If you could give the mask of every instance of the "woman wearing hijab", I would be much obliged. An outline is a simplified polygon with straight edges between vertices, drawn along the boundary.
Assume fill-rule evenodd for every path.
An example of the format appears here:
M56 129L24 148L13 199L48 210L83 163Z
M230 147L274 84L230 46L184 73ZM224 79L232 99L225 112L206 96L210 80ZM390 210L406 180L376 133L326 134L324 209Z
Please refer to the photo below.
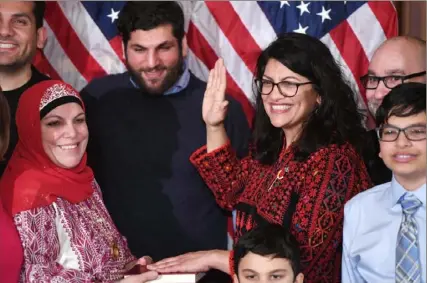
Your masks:
M23 252L19 237L12 219L10 215L7 214L3 208L1 200L0 203L0 229L1 233L0 242L0 282L9 282L13 283L18 282L21 267L23 260ZM0 159L2 159L7 149L9 141L10 113L7 101L0 88Z
M94 178L92 170L86 165L86 150L88 135L83 103L78 93L70 86L60 81L50 80L35 85L24 92L19 102L16 117L18 133L20 138L0 184L1 197L6 210L13 218L21 240L24 252L24 261L21 273L21 282L141 282L157 277L156 273L148 273L123 279L123 275L136 261L128 249L126 241L118 232L102 201L99 188ZM144 263L143 258L138 263Z

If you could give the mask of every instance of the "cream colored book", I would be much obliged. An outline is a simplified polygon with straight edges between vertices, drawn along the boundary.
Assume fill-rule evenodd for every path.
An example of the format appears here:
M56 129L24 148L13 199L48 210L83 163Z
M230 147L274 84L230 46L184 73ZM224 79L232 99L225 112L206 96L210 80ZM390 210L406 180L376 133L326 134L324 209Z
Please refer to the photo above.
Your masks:
M156 279L151 281L147 281L147 282L156 283L196 283L206 274L204 273L169 273L167 274L159 274L159 277ZM147 272L148 270L145 266L137 264L130 270L125 274L125 278L132 275L140 274L144 272Z
M196 273L198 274L190 273L174 273L172 274L160 274L158 278L154 280L147 282L154 283L195 283L199 281L205 274L203 273Z

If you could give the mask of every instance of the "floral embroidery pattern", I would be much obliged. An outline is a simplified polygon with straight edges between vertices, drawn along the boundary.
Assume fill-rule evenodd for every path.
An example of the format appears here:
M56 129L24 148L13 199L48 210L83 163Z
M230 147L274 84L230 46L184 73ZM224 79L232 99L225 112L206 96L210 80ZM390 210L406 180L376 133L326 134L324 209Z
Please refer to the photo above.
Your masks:
M60 216L61 224L69 237L72 250L77 256L79 269L66 269L57 263L61 248L59 242L57 229L55 225L56 211L52 205L18 213L14 218L24 249L24 263L21 275L21 282L92 282L96 281L107 282L120 279L124 272L124 265L135 259L128 249L126 240L120 235L106 210L101 198L98 186L94 181L95 191L91 198L77 204L72 204L65 200L58 198L56 203ZM118 254L112 252L112 240L116 245Z
M47 105L53 101L59 98L67 96L73 96L79 99L80 100L79 96L73 89L68 86L64 84L54 84L45 91L40 102L39 109L40 111Z
M249 157L238 160L229 143L215 151L206 154L206 147L202 147L191 156L191 161L197 168L202 177L214 194L219 205L226 209L233 209L237 210L235 240L258 224L265 221L282 225L289 228L300 244L302 269L307 283L334 283L341 282L341 261L343 218L343 210L345 202L358 193L372 186L365 166L361 158L350 144L334 145L320 149L303 162L293 161L294 153L291 147L282 151L276 163L270 166L263 165ZM279 170L286 172L277 178Z

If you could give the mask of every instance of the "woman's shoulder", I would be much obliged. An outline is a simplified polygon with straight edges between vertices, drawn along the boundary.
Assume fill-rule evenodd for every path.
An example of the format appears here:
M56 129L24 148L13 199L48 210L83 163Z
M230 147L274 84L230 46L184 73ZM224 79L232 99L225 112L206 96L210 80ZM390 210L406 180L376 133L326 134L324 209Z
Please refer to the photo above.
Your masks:
M354 146L347 142L346 143L340 144L335 144L337 143L327 145L319 148L314 152L311 154L307 160L308 162L313 161L315 161L324 158L331 158L335 157L338 158L342 158L355 161L361 159L361 157Z

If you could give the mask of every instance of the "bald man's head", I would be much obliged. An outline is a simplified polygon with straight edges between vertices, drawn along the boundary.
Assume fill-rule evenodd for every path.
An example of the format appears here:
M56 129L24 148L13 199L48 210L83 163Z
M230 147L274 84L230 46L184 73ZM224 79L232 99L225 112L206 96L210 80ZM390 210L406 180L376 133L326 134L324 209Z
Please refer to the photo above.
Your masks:
M367 75L379 77L390 76L396 76L390 80L401 83L400 82L399 76L406 76L426 71L426 41L414 37L406 36L397 36L389 39L382 43L375 52L370 62ZM366 93L369 109L373 115L381 103L384 96L391 90L385 86L381 81L376 89L367 89ZM419 82L426 83L426 75L424 74L406 80L403 82Z

